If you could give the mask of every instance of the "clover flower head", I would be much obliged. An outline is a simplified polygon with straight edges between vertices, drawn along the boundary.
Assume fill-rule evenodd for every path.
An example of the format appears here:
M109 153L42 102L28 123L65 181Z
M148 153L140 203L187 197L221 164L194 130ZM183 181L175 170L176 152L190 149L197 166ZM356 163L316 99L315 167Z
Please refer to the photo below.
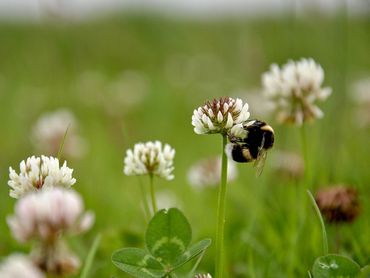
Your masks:
M295 178L297 179L302 177L304 173L304 162L302 157L298 153L287 151L279 150L274 152L272 159L271 167L275 170L276 173L280 174L285 177L291 178Z
M330 223L348 223L352 222L356 219L360 212L360 205L357 190L351 187L342 185L335 185L328 188L324 188L318 191L315 197L316 202L321 212L326 220Z
M209 273L207 274L199 274L195 275L195 277L193 278L212 278L212 277Z
M124 173L127 175L154 175L163 178L167 180L171 180L175 177L172 173L174 169L174 162L175 150L169 145L165 143L164 147L160 141L150 142L140 143L135 144L134 149L127 150L126 155L124 159Z
M249 118L250 114L248 111L249 107L247 103L243 104L243 102L240 98L235 99L228 97L217 99L207 102L202 106L194 110L192 117L192 124L194 127L194 132L197 134L213 134L217 133L226 134L234 125L239 124L245 122Z
M71 252L66 244L63 240L58 240L51 245L41 244L35 246L30 255L34 263L41 269L45 272L53 276L63 277L77 274L78 270L81 265L80 259L72 252Z
M86 141L77 134L77 121L72 112L66 109L60 109L53 112L43 114L37 121L33 127L32 132L32 142L36 149L48 154L57 155L64 138L65 133L68 127L68 132L67 137L64 143L63 154L69 157L81 157L86 151Z
M26 242L35 239L44 242L52 242L57 240L61 234L70 233L74 234L81 233L90 229L94 221L94 215L90 212L84 212L84 207L83 202L79 194L71 189L59 188L56 187L51 189L28 194L24 197L18 200L15 206L14 215L7 217L7 222L15 239L21 242Z
M10 187L10 196L14 198L19 198L32 191L37 191L54 187L62 187L69 188L77 181L72 176L73 169L67 167L67 162L65 161L61 167L58 159L53 157L48 157L44 156L38 157L33 156L23 160L20 164L20 170L19 174L10 167L9 170L9 179L8 184Z
M182 208L181 207L181 202L174 193L173 191L165 190L161 191L159 191L156 196L157 200L158 209L168 209L174 207Z
M370 77L366 77L368 78L358 80L353 83L350 90L351 94L350 96L356 106L356 110L354 112L354 118L353 120L354 124L361 128L366 128L370 127Z
M221 176L221 157L212 157L207 159L201 160L197 162L189 169L188 174L188 180L190 184L196 188L201 188L205 187L216 186L219 184ZM228 159L228 176L227 178L229 182L235 180L238 174L236 166L234 162Z
M317 118L323 118L323 113L316 104L317 101L324 101L331 93L331 88L322 86L324 79L324 69L312 59L306 59L304 58L298 61L290 61L280 68L275 64L271 65L270 70L262 75L262 83L266 97L269 98L275 107L279 121L286 123L294 123L300 125L307 121L311 121Z
M32 261L28 256L21 254L12 254L3 260L3 261L0 265L0 277L5 278L44 278L46 277L36 265Z

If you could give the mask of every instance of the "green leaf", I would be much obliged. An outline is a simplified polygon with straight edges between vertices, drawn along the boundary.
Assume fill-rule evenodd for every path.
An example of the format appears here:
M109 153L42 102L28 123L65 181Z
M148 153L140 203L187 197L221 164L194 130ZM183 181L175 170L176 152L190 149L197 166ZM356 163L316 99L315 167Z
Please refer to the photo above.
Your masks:
M211 239L204 239L193 245L184 253L179 257L178 257L176 261L173 265L172 268L173 270L180 267L181 266L200 254L206 249L209 247L211 243Z
M164 277L165 271L162 265L153 257L144 250L136 248L126 248L116 251L112 256L112 263L125 272L130 274L135 277L146 278L157 278Z
M172 208L168 210L161 210L155 214L148 225L146 233L146 245L150 253L162 263L168 266L172 265L180 255L182 255L187 249L191 240L192 233L191 228L189 223L181 211L176 208Z
M360 273L360 267L357 263L350 259L340 255L332 254L317 258L314 263L312 272L314 278L346 278L358 277Z

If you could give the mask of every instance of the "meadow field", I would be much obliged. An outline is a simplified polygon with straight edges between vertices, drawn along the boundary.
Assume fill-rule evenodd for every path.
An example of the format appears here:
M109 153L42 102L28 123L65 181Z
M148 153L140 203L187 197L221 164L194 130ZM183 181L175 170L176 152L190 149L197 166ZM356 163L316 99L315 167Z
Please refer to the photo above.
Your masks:
M273 161L278 161L281 150L302 153L301 132L297 126L279 124L272 115L264 113L265 101L250 102L251 117L267 121L275 129L275 145L269 152L262 175L257 177L251 164L237 164L239 176L228 184L226 227L226 262L228 277L306 277L316 257L322 255L322 240L320 224L307 194L307 189L315 193L319 188L335 184L345 184L357 188L362 212L352 224L328 225L329 251L348 256L363 266L370 264L370 170L370 125L357 126L359 105L353 101L353 82L370 76L370 18L363 17L325 16L318 14L247 19L199 20L162 18L157 16L120 14L112 17L74 23L50 18L37 23L0 23L0 117L1 121L0 156L0 258L16 251L28 252L31 246L17 243L12 236L5 218L11 214L16 200L9 197L8 168L18 169L20 161L32 155L50 154L35 150L31 140L32 126L42 114L63 108L73 112L78 122L78 132L84 139L84 153L79 157L66 157L77 181L73 188L81 194L86 208L95 212L95 224L87 234L69 238L71 248L84 260L96 235L100 234L102 238L88 277L128 277L111 263L111 253L122 247L142 247L146 222L141 205L140 180L146 184L147 178L128 177L123 174L123 161L126 150L138 142L157 140L170 144L176 150L174 181L156 179L156 192L163 203L180 208L191 223L194 240L215 236L217 196L217 187L194 188L189 183L187 173L192 164L203 158L220 154L221 140L219 135L196 136L190 121L193 111L207 100L224 96L241 97L246 103L251 95L257 96L261 90L261 76L273 63L284 64L290 59L312 58L322 66L325 72L324 85L332 88L332 95L320 105L325 117L305 126L309 178L288 178L272 168ZM211 244L198 268L199 273L213 273L216 247Z

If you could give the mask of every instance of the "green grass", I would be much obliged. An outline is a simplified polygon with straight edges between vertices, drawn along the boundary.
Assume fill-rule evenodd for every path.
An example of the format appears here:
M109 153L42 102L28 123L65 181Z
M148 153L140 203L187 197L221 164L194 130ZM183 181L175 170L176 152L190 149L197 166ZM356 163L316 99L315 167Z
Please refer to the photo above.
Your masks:
M192 130L191 117L193 109L202 104L206 99L226 95L235 90L260 87L260 76L273 62L284 63L289 59L312 57L322 65L326 72L325 84L333 87L333 94L322 106L326 117L307 128L308 158L311 163L312 184L281 179L272 172L267 161L264 172L260 178L256 178L251 165L239 165L239 179L229 185L227 200L226 249L230 277L305 277L317 256L322 255L322 246L320 226L306 193L307 188L313 191L321 185L340 182L352 184L359 189L363 205L361 217L352 225L342 228L343 245L340 253L349 255L362 266L370 263L369 191L370 175L368 169L370 156L369 129L359 129L352 123L353 107L346 92L347 84L359 75L370 71L369 37L370 19L354 18L347 22L340 17L325 18L315 15L295 21L290 17L285 18L206 22L176 21L149 17L123 15L87 23L72 24L53 22L30 25L0 23L0 116L1 122L0 155L0 257L16 250L29 250L13 241L4 219L13 211L14 200L8 198L8 166L18 167L19 162L34 153L30 140L31 126L41 113L66 106L75 113L80 123L80 132L89 142L89 153L81 160L68 160L78 181L74 187L83 195L87 208L95 210L97 223L88 234L72 241L73 247L84 259L96 234L102 234L101 243L90 272L91 277L127 277L114 267L110 260L113 251L122 247L143 246L145 219L140 207L141 194L137 178L124 176L122 170L125 150L136 142L157 139L170 144L176 149L175 180L171 182L156 179L156 187L160 190L169 189L175 192L182 205L182 209L192 225L195 239L215 236L216 218L217 190L193 191L186 179L186 171L193 162L205 156L219 154L220 136L196 136ZM101 99L114 106L115 99L110 99L107 85L126 69L142 73L148 80L148 93L138 106L119 108L114 116L101 106ZM272 118L269 122L276 131L276 149L300 150L300 134L297 128L277 125ZM200 271L213 272L215 251L213 244L200 264ZM100 73L105 81L81 87L81 75L92 71ZM329 251L334 251L335 228L328 227Z

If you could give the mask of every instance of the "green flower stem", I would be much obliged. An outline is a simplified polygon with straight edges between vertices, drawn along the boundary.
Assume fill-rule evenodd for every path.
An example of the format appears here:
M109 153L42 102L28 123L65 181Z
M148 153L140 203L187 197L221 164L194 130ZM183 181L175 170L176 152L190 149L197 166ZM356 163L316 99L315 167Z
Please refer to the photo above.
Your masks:
M327 235L323 218L322 217L320 210L312 194L308 189L307 192L311 200L312 204L314 207L318 217L320 221L322 231L323 243L323 249L324 255L327 255L328 253L328 242Z
M308 158L308 151L306 135L305 124L303 123L300 129L301 133L302 152L303 157L304 161L304 179L306 183L308 183L310 180L310 170ZM307 187L308 184L306 184Z
M150 219L150 215L151 215L148 203L148 201L144 186L141 179L139 178L140 189L141 191L143 201L145 216L148 221Z
M223 278L224 260L224 234L225 214L226 206L225 208L226 195L227 173L227 158L225 152L225 147L227 142L227 138L226 134L223 134L222 147L222 157L221 180L221 184L219 188L218 200L217 215L217 220L216 243L216 257L215 278Z
M154 188L153 182L153 178L154 178L152 174L149 175L150 179L150 189L152 202L153 216L157 211L157 207Z

